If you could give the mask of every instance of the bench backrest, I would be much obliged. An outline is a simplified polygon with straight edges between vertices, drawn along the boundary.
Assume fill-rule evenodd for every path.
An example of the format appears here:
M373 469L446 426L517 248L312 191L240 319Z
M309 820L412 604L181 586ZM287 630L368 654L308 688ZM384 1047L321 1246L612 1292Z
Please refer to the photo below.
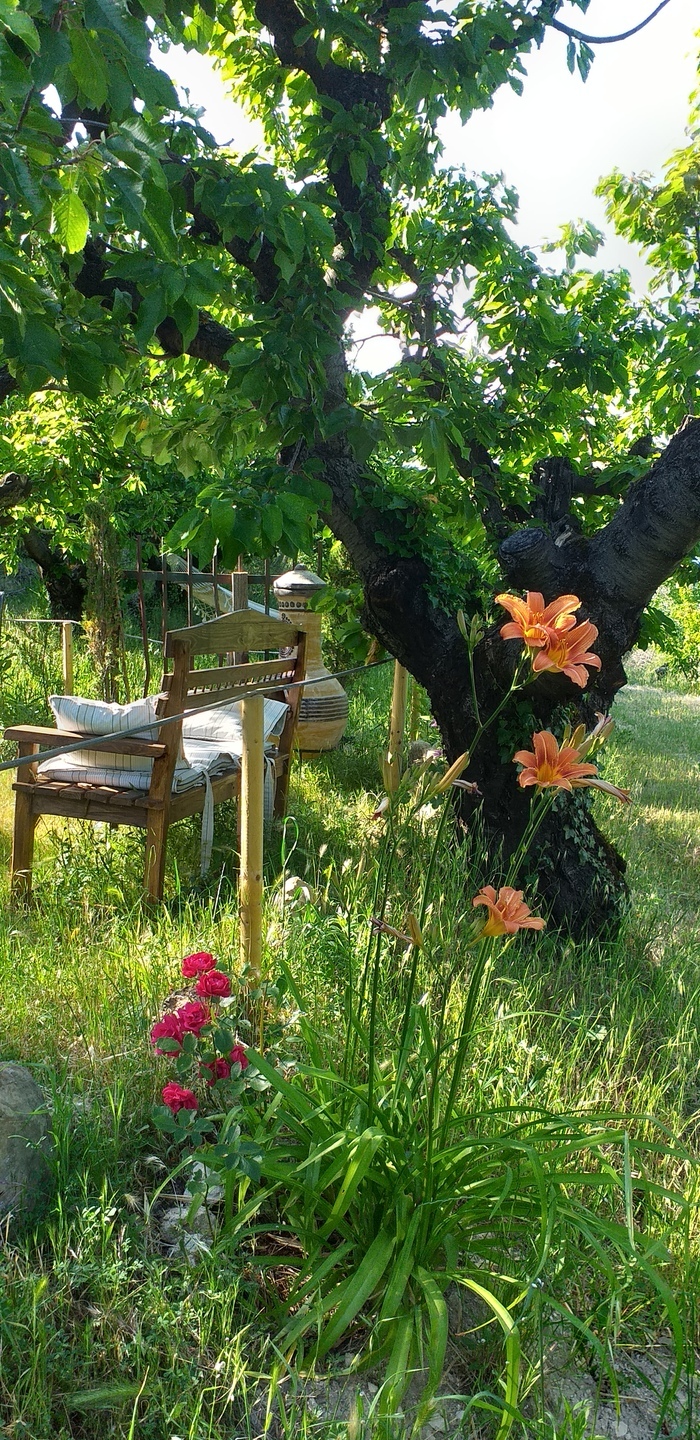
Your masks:
M159 718L205 707L214 701L231 703L243 699L251 688L264 685L266 694L286 699L289 708L279 742L279 755L288 757L292 746L301 694L300 686L284 694L285 687L304 678L305 635L284 619L276 619L248 609L233 612L199 625L168 632L164 648L164 664L172 660L173 670L163 674L156 710ZM167 754L154 763L150 797L163 798L169 794L174 768L181 744L182 724L181 720L160 728L158 739L167 746ZM232 653L265 652L270 650L288 652L248 663L201 668L192 665L196 656L221 656Z

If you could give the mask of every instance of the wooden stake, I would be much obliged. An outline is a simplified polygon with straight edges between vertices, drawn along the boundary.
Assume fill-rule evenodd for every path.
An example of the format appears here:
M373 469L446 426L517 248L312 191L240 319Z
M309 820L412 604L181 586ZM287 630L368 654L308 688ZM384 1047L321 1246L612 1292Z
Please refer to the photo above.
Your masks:
M69 621L62 621L62 657L63 691L64 695L72 695L74 691L73 640L73 623Z
M263 842L264 800L264 700L261 694L242 699L242 748L240 801L241 813L241 843L239 893L240 953L241 964L247 967L250 985L255 988L261 981L262 944Z
M165 655L166 638L168 630L168 588L167 579L168 573L167 558L165 552L163 552L161 566L161 628L162 630L161 639L163 647L164 663L163 669L166 670Z
M389 793L394 793L398 787L403 767L405 727L407 698L408 671L396 660L394 671L390 724L389 749L387 760L386 787Z
M421 694L421 688L415 678L412 678L411 685L411 703L409 725L409 740L413 741L417 739L420 720Z
M248 572L242 569L243 557L239 555L237 570L231 574L232 605L234 611L244 610L248 608ZM248 658L247 652L234 652L233 664L247 664Z
M144 697L148 696L150 685L150 650L147 623L143 577L141 536L136 536L137 586L138 602L144 661L144 688L143 693Z
M186 554L187 574L188 578L187 589L187 627L190 628L193 622L192 617L192 559L191 552L188 548Z

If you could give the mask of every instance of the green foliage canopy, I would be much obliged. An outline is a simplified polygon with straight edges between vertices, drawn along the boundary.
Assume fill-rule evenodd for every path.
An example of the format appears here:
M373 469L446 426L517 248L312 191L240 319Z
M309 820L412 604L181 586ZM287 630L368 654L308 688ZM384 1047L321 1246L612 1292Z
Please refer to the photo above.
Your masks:
M646 246L665 292L652 304L637 301L625 273L580 269L576 256L592 257L599 238L590 226L564 227L565 269L548 268L511 236L518 198L499 175L476 178L442 167L438 121L451 108L465 120L506 84L522 89L523 57L558 21L559 0L463 0L445 12L420 1L358 0L333 6L322 0L207 0L204 5L114 0L3 0L0 9L0 389L17 409L52 390L74 397L111 445L143 456L144 474L179 472L187 482L176 539L208 559L218 541L225 564L240 552L295 553L330 498L315 446L342 433L368 474L369 499L380 515L377 538L402 550L426 549L439 572L447 534L456 554L491 552L494 535L528 515L535 494L531 470L542 455L560 455L591 476L578 505L584 525L598 525L639 467L626 456L639 431L673 428L698 363L695 305L686 302L697 201L697 141L674 161L662 187L612 176L605 189L618 228ZM207 55L265 130L265 151L243 155L216 144L155 62L174 43ZM342 399L328 385L328 366L344 349L351 314L378 305L381 326L401 340L402 361L380 378L353 372ZM569 63L586 75L591 51L577 33L570 36Z

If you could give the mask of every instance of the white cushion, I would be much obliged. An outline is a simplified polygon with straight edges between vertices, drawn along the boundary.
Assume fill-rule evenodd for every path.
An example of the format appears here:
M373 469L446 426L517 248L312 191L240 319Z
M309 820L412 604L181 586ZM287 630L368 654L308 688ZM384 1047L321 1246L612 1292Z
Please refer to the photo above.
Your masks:
M87 734L102 735L129 730L138 725L146 725L156 718L156 697L148 697L123 705L71 696L52 695L49 700L58 730L79 731ZM104 750L96 751L87 749L73 752L70 756L71 765L76 768L101 768L112 766L122 771L152 771L152 759L143 756L119 755ZM135 737L157 742L158 729L136 731Z
M51 695L49 701L58 730L75 730L98 735L122 732L136 725L146 725L156 719L156 697L148 697L123 705L78 697ZM155 738L158 732L150 729L142 738Z
M242 753L242 728L241 701L212 710L196 712L183 721L183 741L194 740L216 741L229 754L240 757ZM266 698L264 702L264 737L266 741L281 730L288 707L284 702Z

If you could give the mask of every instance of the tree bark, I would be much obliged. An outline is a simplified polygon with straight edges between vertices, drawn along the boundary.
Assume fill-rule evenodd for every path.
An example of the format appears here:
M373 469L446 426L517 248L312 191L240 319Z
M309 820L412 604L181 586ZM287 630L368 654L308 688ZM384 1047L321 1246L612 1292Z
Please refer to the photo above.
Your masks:
M532 730L560 726L565 714L591 724L597 711L608 713L618 690L627 682L622 659L635 642L644 606L700 536L700 422L688 420L644 478L634 484L610 523L589 539L567 512L571 497L589 486L560 461L541 477L553 488L558 477L566 492L565 503L550 495L551 523L514 531L498 549L507 588L541 590L548 601L563 593L576 593L583 602L579 618L593 620L600 632L595 648L603 663L584 693L564 676L544 675L526 693L530 716L524 716L519 696L476 751L466 776L478 784L482 800L460 792L459 807L463 823L474 825L482 801L490 872L477 878L495 881L522 834L529 811L529 797L518 787L512 753L530 742ZM420 557L405 558L376 540L377 530L387 534L387 515L378 516L363 499L366 481L342 434L316 447L334 500L328 521L351 555L364 586L366 626L426 689L450 762L470 747L476 724L469 682L466 646L454 618L433 604L429 597L430 574ZM590 795L583 793L560 796L541 831L531 868L537 878L540 900L553 922L580 936L616 923L626 900L623 859L601 833L590 812ZM491 714L509 686L520 648L517 642L502 642L499 632L505 613L476 649L477 700L483 717ZM329 364L328 405L335 408L344 389L344 359L339 354Z
M52 547L47 533L37 528L33 528L23 536L23 546L28 557L36 563L48 593L52 618L81 620L87 587L85 564L72 559L61 549Z

